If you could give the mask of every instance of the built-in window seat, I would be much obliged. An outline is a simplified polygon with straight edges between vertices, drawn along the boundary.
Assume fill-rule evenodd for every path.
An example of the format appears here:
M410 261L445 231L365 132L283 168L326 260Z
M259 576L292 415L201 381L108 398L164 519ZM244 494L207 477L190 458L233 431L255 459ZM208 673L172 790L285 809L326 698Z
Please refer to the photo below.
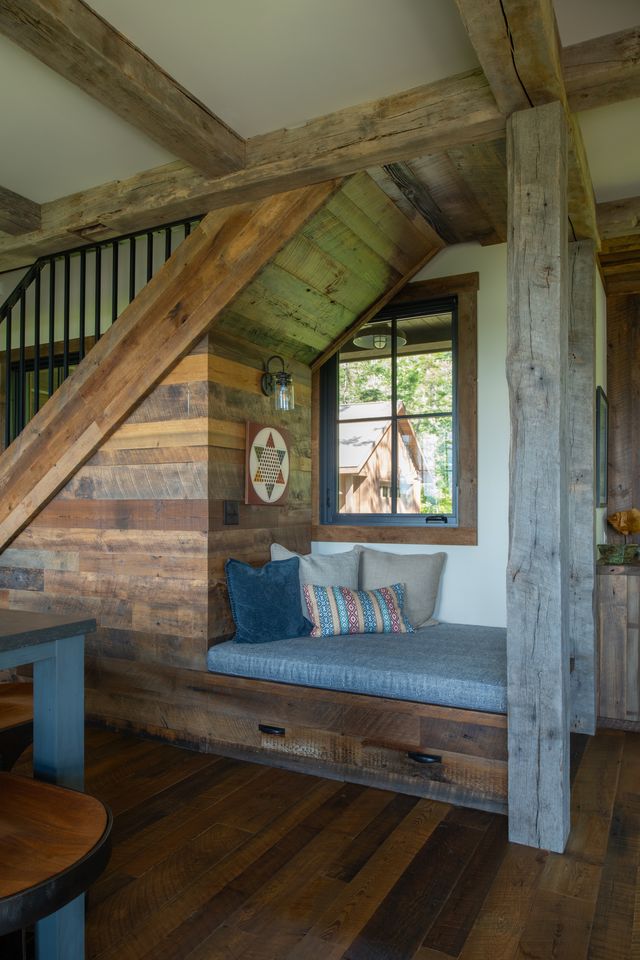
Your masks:
M231 641L213 646L208 652L208 669L216 673L431 704L495 713L506 713L506 629L499 628L440 623L418 630L412 634L373 634L317 638L305 637L261 644L238 644Z
M506 812L507 786L506 642L505 629L441 623L409 634L300 638L261 644L221 643L211 648L208 656L209 680L198 684L198 694L210 693L207 740L210 749L291 768L489 810Z

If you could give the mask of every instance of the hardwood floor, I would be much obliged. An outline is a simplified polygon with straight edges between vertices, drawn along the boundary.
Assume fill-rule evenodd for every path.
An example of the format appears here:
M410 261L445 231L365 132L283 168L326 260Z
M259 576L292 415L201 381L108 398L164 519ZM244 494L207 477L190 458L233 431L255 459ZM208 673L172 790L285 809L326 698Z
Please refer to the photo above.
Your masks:
M196 753L112 732L90 729L87 734L87 790L111 805L114 814L113 853L109 869L90 891L87 924L87 957L102 960L386 960L639 960L640 948L640 735L608 730L575 744L572 831L567 852L561 856L507 843L505 818L373 789Z

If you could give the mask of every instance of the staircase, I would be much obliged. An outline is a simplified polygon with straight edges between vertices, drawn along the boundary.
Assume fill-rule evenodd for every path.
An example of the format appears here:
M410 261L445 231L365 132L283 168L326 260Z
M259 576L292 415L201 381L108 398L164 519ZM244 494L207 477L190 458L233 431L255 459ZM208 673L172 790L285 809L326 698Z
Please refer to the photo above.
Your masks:
M9 446L32 418L189 234L201 218L197 217L107 240L62 253L38 258L0 308L0 451Z

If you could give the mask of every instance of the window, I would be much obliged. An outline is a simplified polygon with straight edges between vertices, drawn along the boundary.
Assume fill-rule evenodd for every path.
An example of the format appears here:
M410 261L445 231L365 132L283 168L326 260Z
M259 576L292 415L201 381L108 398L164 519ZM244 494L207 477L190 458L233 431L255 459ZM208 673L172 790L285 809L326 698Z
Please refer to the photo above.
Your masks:
M313 537L317 539L378 540L475 543L475 297L477 274L460 278L411 284L386 308L356 332L321 369L319 385L320 461L317 486L320 495ZM462 280L458 291L454 281Z

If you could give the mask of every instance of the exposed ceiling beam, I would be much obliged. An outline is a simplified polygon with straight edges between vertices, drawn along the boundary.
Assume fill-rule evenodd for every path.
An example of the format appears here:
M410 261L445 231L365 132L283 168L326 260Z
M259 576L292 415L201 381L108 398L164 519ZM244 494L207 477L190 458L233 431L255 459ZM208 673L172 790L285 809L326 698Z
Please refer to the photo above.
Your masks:
M598 225L603 239L633 236L640 236L640 197L633 197L624 199L600 203L597 206Z
M560 57L552 0L455 0L472 44L493 92L500 111L506 118L514 112L555 100L564 101L565 97L560 65Z
M494 93L498 107L506 118L514 112L560 100L565 108L570 128L569 205L569 215L575 239L598 238L593 190L580 130L570 111L562 72L561 51L552 0L455 0L481 65Z
M640 294L640 230L634 235L604 240L599 258L602 278L608 295L625 294Z
M427 156L436 163L448 162L444 150L504 137L505 124L485 77L476 71L317 118L294 130L281 130L247 140L247 165L243 170L208 178L183 161L158 167L122 181L107 184L43 205L42 227L17 241L0 237L0 270L21 266L44 254L76 246L80 238L113 236L139 226L149 226L245 201L251 201L282 190L370 167ZM638 30L632 30L562 50L562 62L567 70L567 89L571 106L604 104L640 93L640 61L637 57ZM509 72L510 40L503 30L501 47L504 69ZM613 46L613 84L602 60ZM495 0L487 0L484 19L504 25L502 12L492 19L486 9ZM548 20L537 29L549 38ZM7 8L10 0L0 0L0 12ZM487 237L489 243L499 238Z
M39 229L41 225L41 208L39 204L0 186L0 230L11 235L18 235Z
M583 42L563 49L562 54L562 65L566 89L570 107L575 111L588 109L634 98L640 97L640 27L633 28Z
M81 88L176 156L211 177L240 168L244 162L244 140L233 131L125 37L80 0L0 0L0 31L58 73Z
M445 148L504 137L505 124L485 77L476 70L316 119L299 128L267 134L247 141L247 167L216 178L207 178L185 163L170 164L42 205L42 228L16 242L0 240L0 270L24 265L43 254L73 248L80 239L112 237L142 225L149 226L242 202L251 202L273 194L355 172L376 165L441 151Z

